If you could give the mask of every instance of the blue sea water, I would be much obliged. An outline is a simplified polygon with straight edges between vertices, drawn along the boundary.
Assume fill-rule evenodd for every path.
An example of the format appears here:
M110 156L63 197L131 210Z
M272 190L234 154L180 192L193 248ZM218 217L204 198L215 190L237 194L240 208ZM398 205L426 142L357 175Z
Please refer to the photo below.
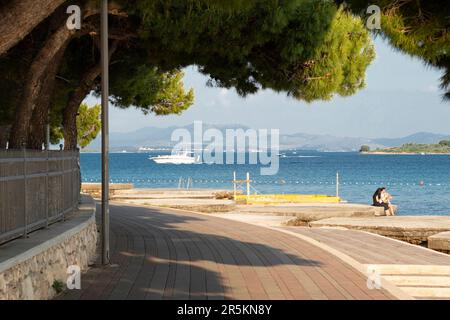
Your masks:
M348 152L340 153L305 151L287 151L284 157L279 157L280 165L278 173L272 176L260 175L260 165L231 165L205 164L183 165L157 164L147 158L161 153L111 153L110 158L110 182L131 182L138 188L178 188L180 178L186 180L191 177L194 188L232 188L233 171L236 171L238 179L245 179L246 172L250 172L252 183L252 192L267 193L316 193L334 195L336 190L336 172L339 172L340 188L340 196L349 202L370 204L373 191L380 186L386 186L393 197L393 203L398 205L400 215L450 215L450 155L367 155ZM99 182L101 178L100 161L100 154L90 153L81 153L82 178L84 182Z

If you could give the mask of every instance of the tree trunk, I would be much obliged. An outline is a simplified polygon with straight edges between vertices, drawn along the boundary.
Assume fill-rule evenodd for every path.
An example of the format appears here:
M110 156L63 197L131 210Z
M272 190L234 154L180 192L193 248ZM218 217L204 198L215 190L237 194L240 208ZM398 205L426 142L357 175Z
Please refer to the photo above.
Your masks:
M65 45L56 56L54 61L47 68L41 89L39 93L39 96L36 100L36 106L31 117L28 140L27 144L28 148L40 150L42 149L42 145L45 141L46 135L46 126L48 123L48 114L51 100L54 90L57 73L66 48Z
M65 150L72 150L76 149L77 145L77 130L76 119L79 107L82 102L92 89L95 83L95 79L101 74L101 69L99 63L86 72L82 77L80 84L76 90L72 94L64 110L63 117L63 124L64 144Z
M28 73L24 88L22 99L17 109L10 137L10 148L15 149L21 148L26 142L30 124L30 120L38 99L43 85L45 81L47 67L54 62L55 57L60 50L67 45L74 31L68 30L64 24L49 37L33 62Z
M9 133L11 125L0 125L0 150L5 149L8 141Z
M11 0L0 9L0 56L19 42L27 35L42 21L57 9L66 0Z
M76 120L77 115L80 104L93 88L95 84L95 80L100 76L101 72L100 62L94 66L83 74L79 86L71 96L64 110L63 117L63 123L64 145L65 150L75 150L77 147L77 136L78 136ZM109 60L117 47L117 41L111 45L109 52Z

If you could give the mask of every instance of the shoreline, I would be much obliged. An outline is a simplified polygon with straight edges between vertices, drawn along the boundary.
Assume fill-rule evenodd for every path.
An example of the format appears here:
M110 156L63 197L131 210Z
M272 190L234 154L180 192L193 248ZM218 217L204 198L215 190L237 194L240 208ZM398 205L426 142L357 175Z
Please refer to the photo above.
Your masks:
M418 152L391 152L379 151L375 151L373 152L361 152L359 153L363 154L386 155L450 155L450 153L432 153L422 152L424 153Z

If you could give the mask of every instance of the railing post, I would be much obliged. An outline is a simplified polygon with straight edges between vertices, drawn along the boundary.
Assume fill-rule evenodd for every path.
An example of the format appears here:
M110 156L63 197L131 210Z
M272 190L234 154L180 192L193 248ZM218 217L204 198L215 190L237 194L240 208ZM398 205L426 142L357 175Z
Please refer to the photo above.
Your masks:
M65 172L65 168L64 151L61 150L59 154L60 159L59 160L61 164L62 168L60 169L62 169L61 174L62 172L62 189L61 187L62 193L62 197L61 197L63 205L62 206L62 220L64 223L65 219L65 209L66 211L65 204L65 193L66 195L65 189L66 185Z
M250 194L250 175L248 171L246 176L247 192L247 202L248 202Z
M236 171L234 171L233 174L233 197L235 198L233 198L236 202L236 196L237 192L236 187Z
M77 188L76 193L77 191L76 198L77 204L80 204L81 202L81 192L82 180L81 171L80 156L80 152L78 148L76 155L77 167L77 177L78 181L77 184Z
M47 123L46 128L46 136L45 149L48 151L50 147L50 124Z
M23 145L23 166L24 184L24 189L23 187L24 196L24 237L27 237L27 225L28 221L27 216L27 168L26 159L27 155L26 151L26 147L27 146Z
M336 197L339 198L339 172L336 172Z
M49 225L49 153L48 146L47 144L46 153L46 169L45 188L45 202L46 220L46 229Z
M70 199L69 197L70 204L72 211L75 209L74 206L74 186L73 188L74 179L73 174L74 176L74 158L73 153L70 158L71 159L70 170Z
M74 151L72 159L73 159L72 168L71 175L72 173L72 200L73 208L75 211L76 207L77 209L79 197L78 199L79 191L79 178L77 173L78 171L78 151Z

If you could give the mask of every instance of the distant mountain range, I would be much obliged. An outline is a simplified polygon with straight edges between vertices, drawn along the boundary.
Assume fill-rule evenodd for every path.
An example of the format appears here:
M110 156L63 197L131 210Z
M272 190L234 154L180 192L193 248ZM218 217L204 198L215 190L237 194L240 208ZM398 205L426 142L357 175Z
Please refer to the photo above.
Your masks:
M296 149L326 151L358 151L362 145L369 145L371 149L378 148L395 147L407 143L437 143L441 140L447 139L450 140L450 135L439 134L424 132L420 132L405 137L397 138L379 138L373 139L358 137L341 137L329 135L322 135L299 133L280 135L280 149ZM193 137L193 124L190 125L177 127L175 126L163 128L151 127L142 128L132 132L122 133L110 133L110 145L111 151L137 151L140 147L161 148L173 146L176 143L171 141L172 132L176 129L183 128L187 129ZM212 128L218 129L224 134L226 129L236 129L240 128L245 130L250 128L242 125L221 125L203 124L203 131ZM90 145L85 148L85 151L98 151L101 147L101 138L99 135Z

